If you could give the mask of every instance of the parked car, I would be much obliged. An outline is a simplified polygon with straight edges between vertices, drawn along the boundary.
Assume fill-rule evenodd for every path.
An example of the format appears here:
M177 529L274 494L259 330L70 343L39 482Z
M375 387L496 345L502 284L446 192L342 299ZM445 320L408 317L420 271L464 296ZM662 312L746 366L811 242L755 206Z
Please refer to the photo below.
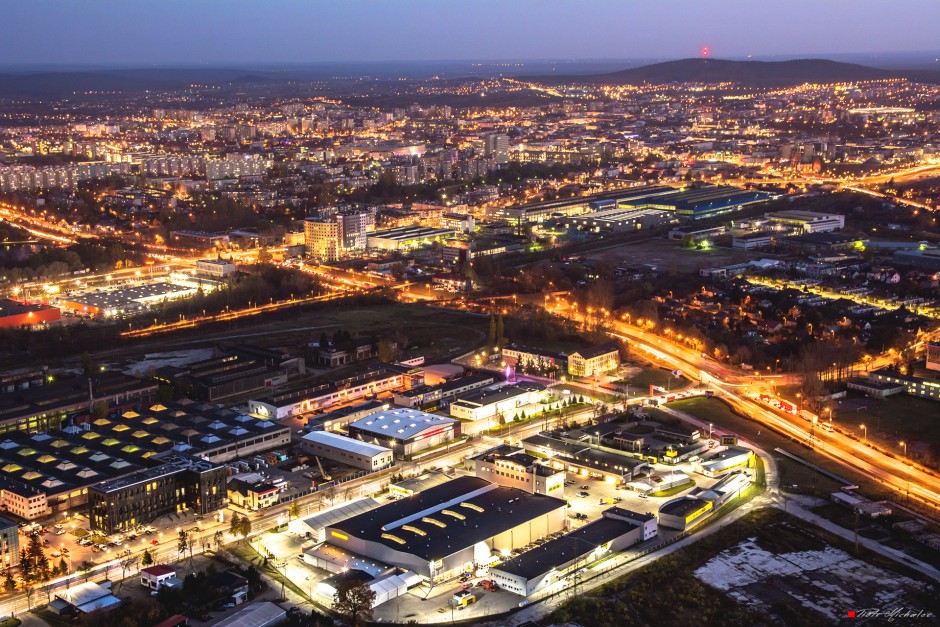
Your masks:
M590 486L586 484L580 486L579 489L584 490L589 490L590 488Z
M585 498L589 496L589 493L585 491L582 491L578 493L579 498L580 497Z

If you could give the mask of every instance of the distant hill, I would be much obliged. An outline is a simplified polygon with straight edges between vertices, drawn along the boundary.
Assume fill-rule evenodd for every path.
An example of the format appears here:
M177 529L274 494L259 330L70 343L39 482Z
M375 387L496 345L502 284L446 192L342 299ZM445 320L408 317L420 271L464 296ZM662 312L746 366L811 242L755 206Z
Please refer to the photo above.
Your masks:
M780 87L811 83L827 83L849 81L858 81L905 77L926 82L940 82L940 73L928 71L906 71L876 68L821 59L809 59L773 62L761 61L737 61L713 59L690 58L642 66L605 74L571 76L525 77L525 80L556 84L575 82L580 83L637 85L693 82L706 83L728 82L757 87Z

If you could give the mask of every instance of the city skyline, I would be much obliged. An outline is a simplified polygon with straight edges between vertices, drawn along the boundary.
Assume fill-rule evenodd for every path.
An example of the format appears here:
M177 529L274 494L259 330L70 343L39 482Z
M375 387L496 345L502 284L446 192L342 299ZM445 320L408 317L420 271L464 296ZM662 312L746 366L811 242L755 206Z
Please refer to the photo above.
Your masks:
M209 0L194 6L174 0L156 6L100 0L65 5L44 0L5 7L9 23L19 26L0 42L0 65L170 65L318 63L404 61L674 58L695 57L707 45L713 58L798 57L854 54L926 53L936 50L940 35L940 4L921 0L909 0L896 5L894 14L906 15L906 20L884 21L883 3L870 0L853 3L834 2L821 7L807 0L761 6L737 0L707 5L684 1L645 5L602 1L590 3L588 11L575 3L519 1L507 6L491 1L440 4L419 0L407 3L350 2L331 4L284 1L259 6L249 1L221 2Z

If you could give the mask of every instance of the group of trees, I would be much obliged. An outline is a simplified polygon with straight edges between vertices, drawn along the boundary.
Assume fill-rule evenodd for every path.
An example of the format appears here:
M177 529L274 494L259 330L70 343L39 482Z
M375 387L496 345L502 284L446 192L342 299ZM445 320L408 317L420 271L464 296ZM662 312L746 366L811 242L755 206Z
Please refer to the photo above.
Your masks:
M54 279L78 271L89 269L102 272L118 268L131 267L143 264L147 254L143 247L126 244L114 239L97 239L95 240L82 240L65 248L45 247L38 250L21 261L7 263L0 271L0 277L4 277L7 282L14 284L24 281Z
M244 541L252 533L252 522L248 516L240 516L236 513L233 513L230 522L229 532L236 537L240 536Z
M68 563L61 557L58 563L53 564L45 552L43 542L39 534L35 534L30 537L28 545L20 550L20 567L23 580L27 583L41 582L69 573ZM12 578L8 570L4 587L9 587Z

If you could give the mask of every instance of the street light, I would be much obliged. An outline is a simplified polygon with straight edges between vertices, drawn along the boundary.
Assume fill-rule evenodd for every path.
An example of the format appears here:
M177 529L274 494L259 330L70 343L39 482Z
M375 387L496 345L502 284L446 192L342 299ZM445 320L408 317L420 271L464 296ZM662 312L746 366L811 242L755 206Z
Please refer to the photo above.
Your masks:
M863 431L864 435L864 441L867 446L867 427L865 424L861 424L860 427Z
M898 444L903 448L904 452L904 456L907 457L907 445L905 441L902 441Z

